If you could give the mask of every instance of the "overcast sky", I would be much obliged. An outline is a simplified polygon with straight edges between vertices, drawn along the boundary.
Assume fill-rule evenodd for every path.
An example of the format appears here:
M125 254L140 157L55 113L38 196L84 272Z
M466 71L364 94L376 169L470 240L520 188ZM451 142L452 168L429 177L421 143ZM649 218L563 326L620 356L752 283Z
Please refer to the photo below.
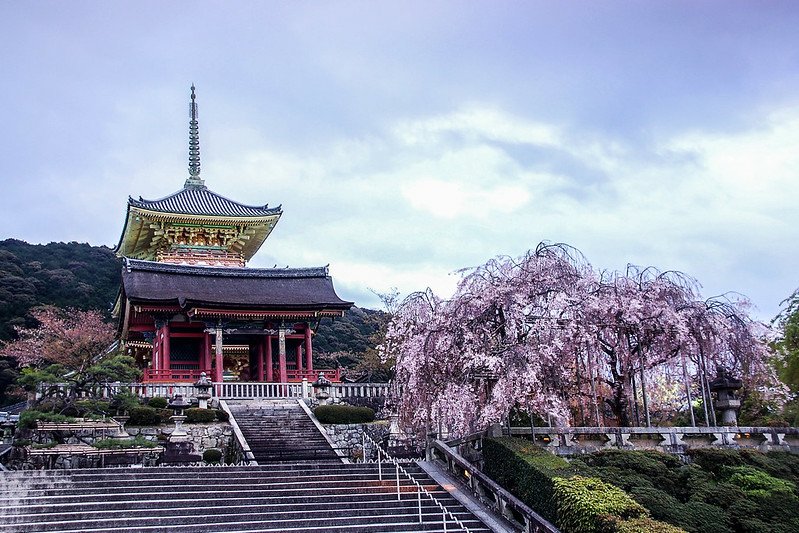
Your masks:
M380 305L369 290L411 292L429 286L446 296L458 279L452 272L502 254L517 256L544 240L568 243L580 249L598 269L624 269L628 263L683 271L699 279L706 297L734 290L752 298L760 318L769 319L799 283L799 3L707 1L567 2L373 2L110 2L4 2L0 1L0 234L37 243L72 241L115 246L121 234L128 195L154 200L179 190L187 176L189 86L197 84L203 178L213 191L243 203L283 205L284 216L250 266L329 266L340 295L368 308Z

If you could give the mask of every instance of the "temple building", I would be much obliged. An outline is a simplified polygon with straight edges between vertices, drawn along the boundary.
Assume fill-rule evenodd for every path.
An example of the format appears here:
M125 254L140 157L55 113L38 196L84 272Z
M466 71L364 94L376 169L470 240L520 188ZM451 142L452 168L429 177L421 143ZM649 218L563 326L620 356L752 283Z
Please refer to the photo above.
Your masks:
M123 258L122 283L116 306L121 340L128 352L144 366L144 381L196 381L203 371L216 382L230 380L286 383L306 379L315 380L321 371L334 382L339 378L338 369L313 369L313 335L323 317L339 317L354 304L340 299L336 293L327 267L259 269L245 266L261 247L282 215L281 207L244 205L209 191L200 175L199 125L194 85L191 90L189 142L189 176L181 190L158 200L129 199L124 228L115 252Z

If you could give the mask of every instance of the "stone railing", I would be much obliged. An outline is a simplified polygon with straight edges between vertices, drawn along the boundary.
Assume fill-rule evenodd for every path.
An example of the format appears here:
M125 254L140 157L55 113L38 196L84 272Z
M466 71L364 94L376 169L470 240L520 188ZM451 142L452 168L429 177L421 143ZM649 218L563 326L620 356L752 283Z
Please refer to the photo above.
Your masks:
M763 427L646 427L612 428L580 427L556 428L552 427L511 427L512 436L529 437L532 433L535 443L559 455L573 455L592 452L604 449L657 450L669 453L684 454L688 449L707 448L748 448L757 449L764 452L778 450L799 453L799 428L785 427L781 428Z
M438 461L445 465L449 472L466 485L481 501L518 526L526 533L558 533L558 529L521 501L484 474L455 450L442 441L433 439L429 451L429 459ZM473 441L480 442L483 434L477 434L468 439L459 439L459 445L467 445Z

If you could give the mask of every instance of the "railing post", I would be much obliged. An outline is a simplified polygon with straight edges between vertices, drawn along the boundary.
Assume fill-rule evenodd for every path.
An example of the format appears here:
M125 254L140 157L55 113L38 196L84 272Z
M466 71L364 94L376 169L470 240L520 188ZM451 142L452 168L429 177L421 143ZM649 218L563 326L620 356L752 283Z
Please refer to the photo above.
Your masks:
M400 486L399 469L399 465L396 459L394 459L394 461L396 472L396 482L397 496L398 500L401 500Z
M417 482L417 495L418 511L419 523L422 523L422 516L421 495L421 487Z
M377 450L378 472L379 470L379 481L382 481L382 470L381 455L381 451L379 447L378 446Z
M442 517L443 533L447 533L447 527L446 512L442 507Z
M308 399L308 381L306 377L303 377L301 383L301 395L303 399Z

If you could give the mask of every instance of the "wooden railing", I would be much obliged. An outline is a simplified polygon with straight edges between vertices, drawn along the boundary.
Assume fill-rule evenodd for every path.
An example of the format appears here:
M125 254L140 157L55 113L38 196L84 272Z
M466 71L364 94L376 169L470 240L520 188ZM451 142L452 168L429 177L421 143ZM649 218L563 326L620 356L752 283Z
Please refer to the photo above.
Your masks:
M157 370L148 368L143 371L142 380L145 382L196 382L200 377L202 372L206 372L206 376L211 376L211 370L207 369L188 369L184 370L178 369L161 369Z
M210 378L213 374L211 369L159 369L159 370L148 368L143 371L142 381L147 382L196 382L203 371ZM341 382L341 369L336 369L324 369L304 370L300 371L292 369L287 369L287 378L289 383L298 383L305 379L310 382L316 382L322 373L330 382ZM278 376L277 371L274 376Z

